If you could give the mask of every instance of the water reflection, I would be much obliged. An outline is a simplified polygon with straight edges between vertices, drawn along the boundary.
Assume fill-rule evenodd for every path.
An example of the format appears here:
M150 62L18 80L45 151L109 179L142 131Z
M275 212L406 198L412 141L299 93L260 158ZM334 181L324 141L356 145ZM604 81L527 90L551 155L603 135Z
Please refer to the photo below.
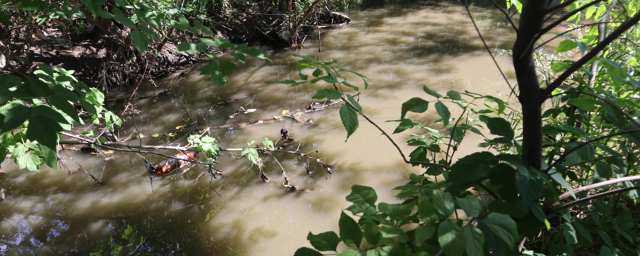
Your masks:
M11 173L3 174L0 186L6 189L7 198L0 206L2 212L0 254L59 254L68 252L86 255L91 252L173 255L191 254L240 255L291 255L299 247L309 245L305 238L309 231L315 233L336 230L341 210L350 205L344 199L353 184L364 184L376 188L380 201L394 202L392 188L404 183L410 173L420 173L421 169L404 165L398 153L374 127L362 122L359 129L345 144L346 134L337 115L337 107L308 115L316 124L306 125L287 120L275 124L250 126L243 129L216 130L212 133L226 149L242 147L253 141L260 143L265 136L275 141L281 128L286 127L299 144L291 145L335 165L334 174L329 176L323 168L310 164L312 175L307 174L304 159L283 155L277 156L292 182L302 190L285 193L279 167L273 158L265 157L265 172L272 182L264 184L246 160L229 152L224 152L219 165L226 172L216 180L202 174L203 168L194 168L188 172L150 180L138 156L119 154L111 160L67 150L62 156L72 174L63 169L22 172L12 163L5 162L2 168ZM322 35L322 52L317 51L317 40L307 39L306 48L300 51L264 49L273 61L249 60L246 65L230 76L230 84L220 89L196 71L175 84L169 78L158 85L170 89L172 95L139 99L136 107L141 111L128 121L118 136L125 139L137 127L143 135L161 134L197 120L196 125L171 137L164 135L142 139L142 143L185 145L184 137L197 128L254 121L305 107L316 90L328 86L322 84L292 87L264 83L264 81L290 79L296 76L293 52L325 60L340 60L343 66L369 76L371 87L363 92L360 101L365 113L388 132L393 131L396 125L385 121L398 119L402 102L414 97L426 97L422 84L442 93L451 89L466 90L498 96L505 95L508 90L480 42L463 8L455 6L439 5L394 9L376 9L352 14L353 25ZM503 22L491 20L489 11L474 9L474 13L490 47L509 48L512 41ZM431 110L423 114L410 113L409 117L439 129L437 112ZM474 150L478 140L466 138L457 157ZM400 144L417 130L391 136ZM259 110L229 119L241 107ZM84 173L83 169L106 182L98 186ZM498 59L505 70L511 70L509 59ZM123 102L113 101L110 106L119 113ZM232 104L215 105L228 99L239 99ZM362 86L355 77L346 76L352 83ZM401 145L406 155L412 148ZM158 90L150 85L143 90Z

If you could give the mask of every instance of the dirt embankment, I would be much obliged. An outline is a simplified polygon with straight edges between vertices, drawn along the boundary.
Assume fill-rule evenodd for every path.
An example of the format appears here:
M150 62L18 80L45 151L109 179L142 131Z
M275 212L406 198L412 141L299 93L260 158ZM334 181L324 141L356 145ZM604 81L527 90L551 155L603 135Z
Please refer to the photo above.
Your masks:
M140 53L134 46L129 36L131 29L113 20L96 18L88 19L73 18L62 21L55 19L50 19L40 24L36 23L36 14L7 10L13 25L0 25L0 74L18 76L23 78L32 77L39 63L75 71L74 75L81 81L105 91L117 89L135 84L142 78L148 81L170 74L178 68L198 61L202 56L176 51L176 45L180 42L199 42L199 37L211 37L202 33L195 34L188 30L169 29L160 42L152 40L147 51ZM207 20L202 23L210 29L216 37L224 37L234 43L257 42L278 47L286 47L292 45L281 33L287 29L285 15L279 10L286 7L266 4L251 4L236 0L233 6L225 7L206 5ZM192 27L194 18L185 13ZM210 47L208 51L217 54L221 51Z

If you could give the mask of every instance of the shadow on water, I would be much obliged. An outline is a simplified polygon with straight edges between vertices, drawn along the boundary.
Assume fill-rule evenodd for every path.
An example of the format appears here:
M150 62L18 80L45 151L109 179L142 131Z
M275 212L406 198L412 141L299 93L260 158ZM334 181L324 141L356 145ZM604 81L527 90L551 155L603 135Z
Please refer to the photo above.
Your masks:
M345 143L346 135L337 115L338 106L307 115L316 124L304 125L287 120L278 123L252 126L243 129L213 130L211 134L226 148L240 148L252 141L260 144L264 137L277 141L280 128L287 128L298 141L288 149L307 153L335 166L330 177L325 169L309 162L312 173L307 175L303 160L282 154L277 156L291 181L301 189L296 192L285 192L280 168L272 158L264 157L266 174L272 182L263 183L248 161L236 154L223 152L219 165L225 174L212 180L202 167L195 167L185 173L149 179L139 155L118 154L111 160L68 150L60 154L72 174L62 167L34 172L18 171L16 164L5 162L2 167L9 172L0 174L0 186L6 190L7 200L0 203L0 254L71 254L86 255L91 252L169 255L203 254L226 255L291 255L298 247L307 246L306 236L309 231L315 233L336 230L340 211L350 205L344 199L353 184L364 184L376 188L380 201L394 202L392 188L403 184L410 173L421 173L421 169L407 166L379 132L362 120L359 130ZM220 89L195 70L176 85L165 79L159 86L170 90L172 95L141 99L135 104L138 111L119 132L120 139L130 136L136 129L146 137L140 140L144 144L185 145L187 135L202 127L255 121L306 107L316 90L330 85L321 84L290 87L263 82L297 78L294 52L324 60L340 60L343 66L369 76L371 85L360 100L364 112L387 131L392 131L397 124L385 121L398 119L401 103L412 97L423 96L422 84L441 92L452 89L500 91L498 76L484 70L488 59L462 7L436 4L401 8L372 9L352 14L352 26L322 34L322 52L317 53L317 38L307 38L307 48L298 51L263 49L273 61L250 60L230 77L230 84ZM474 7L474 12L489 44L492 48L508 46L512 40L506 36L509 28L487 16L493 13ZM408 116L438 129L437 114L431 111ZM166 132L197 120L194 126L171 136ZM98 186L84 173L83 168L106 183ZM228 118L241 107L258 111ZM110 106L117 113L122 112L122 101L113 101ZM397 142L405 141L410 133L392 135ZM357 77L345 76L356 85L363 86ZM236 102L220 106L213 104L236 98ZM144 84L142 90L158 90L152 86ZM408 156L411 147L399 145ZM151 156L152 161L161 161L160 157ZM475 87L466 87L473 81Z

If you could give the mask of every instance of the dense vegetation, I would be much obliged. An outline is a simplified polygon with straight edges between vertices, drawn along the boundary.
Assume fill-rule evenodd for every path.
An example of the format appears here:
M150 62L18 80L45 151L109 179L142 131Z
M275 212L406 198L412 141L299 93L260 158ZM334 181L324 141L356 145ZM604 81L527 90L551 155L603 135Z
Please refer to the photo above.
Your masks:
M412 174L407 184L397 188L399 204L377 202L376 192L370 187L355 185L347 199L353 203L339 219L340 231L307 236L315 249L300 248L295 255L323 255L315 250L335 252L340 241L348 247L341 255L466 255L570 254L631 255L640 253L640 210L637 206L638 172L638 145L640 141L638 61L640 6L636 1L571 0L558 2L548 0L520 2L508 0L506 8L521 12L519 25L514 27L517 39L511 52L518 82L511 90L519 102L507 102L488 96L450 91L443 95L424 86L426 100L419 96L404 103L395 133L419 126L421 131L406 143L417 148L403 161L426 168L423 174ZM230 2L193 2L183 6L176 2L110 1L88 0L79 2L12 1L1 5L0 20L6 27L15 22L29 29L26 38L38 37L38 24L57 22L92 27L119 45L114 56L129 58L156 54L176 31L183 31L198 41L174 42L181 52L206 55L214 61L202 70L219 86L226 84L228 75L250 56L267 59L261 51L217 37L205 12ZM121 117L103 108L104 94L80 81L68 69L40 64L38 70L29 75L0 77L0 157L9 154L22 167L36 172L43 163L55 168L57 163L56 148L62 134L74 136L98 147L111 147L102 134L121 122ZM359 73L342 68L338 62L326 62L302 56L297 69L313 68L312 78L300 72L301 80L279 81L293 86L324 81L332 86L318 91L314 98L343 99L346 104L340 108L339 114L349 136L359 127L359 116L372 123L351 95L342 93L341 86L359 89L343 78L342 72ZM199 134L191 137L187 149L203 151L212 176L219 149L214 138ZM563 22L572 22L571 33L556 33L562 40L555 56L542 55L540 37ZM487 139L480 146L488 149L455 160L454 155L467 132L479 133ZM449 133L443 134L405 116L409 112L424 113L430 104L441 117L440 123ZM292 43L300 42L295 35L307 14L321 1L308 1L306 5L290 11L289 25ZM76 107L83 109L93 120L106 128L99 133L71 134L71 125L83 123ZM262 147L249 146L241 153L258 166L261 162L258 154L272 149L272 142L265 140ZM236 62L218 60L211 52L214 48L231 50ZM450 102L463 109L463 115L453 118L444 102ZM561 59L565 52L579 53L577 59ZM3 51L2 58L13 58L10 51ZM507 11L496 5L513 25ZM445 181L434 179L442 175Z
M637 203L640 185L637 165L640 141L638 59L640 32L638 2L609 1L528 1L522 4L517 1L507 1L507 5L521 12L516 42L511 53L516 71L518 85L512 89L520 104L507 102L488 96L450 91L443 95L424 86L429 101L417 96L404 103L395 134L416 126L424 130L406 143L416 148L404 162L426 168L421 175L412 174L407 184L396 188L399 204L377 202L376 192L370 187L354 185L347 200L353 203L347 210L358 220L343 212L338 223L341 231L307 235L315 249L301 248L296 252L297 256L322 254L316 251L336 251L340 242L349 248L340 250L340 255L486 255L635 255L640 253L640 210ZM565 33L556 33L562 40L555 56L546 56L537 49L546 43L538 39L565 21L574 22ZM406 112L424 113L430 105L434 106L449 134L443 134L418 122L405 118ZM454 155L467 132L478 133L487 139L478 146L488 149L454 160ZM339 112L349 135L358 127L357 113L364 114L356 105ZM463 109L462 116L452 117L444 102L451 102ZM561 52L578 52L579 59L563 60ZM481 132L483 127L488 128L490 135ZM440 174L446 181L436 182Z

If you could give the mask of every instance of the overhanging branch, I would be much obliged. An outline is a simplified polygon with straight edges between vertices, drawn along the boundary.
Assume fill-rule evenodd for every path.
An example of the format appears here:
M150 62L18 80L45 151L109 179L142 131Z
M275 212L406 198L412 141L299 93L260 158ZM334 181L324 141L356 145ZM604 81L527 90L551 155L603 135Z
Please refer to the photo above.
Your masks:
M573 64L563 73L555 80L543 90L542 96L544 97L543 100L545 100L550 97L552 92L560 86L572 73L576 71L594 57L601 51L609 44L622 35L622 33L638 23L640 20L640 12L639 12L630 19L623 23L608 36L600 43L595 46L594 48Z
M567 13L555 21L548 25L544 28L538 33L537 38L539 38L543 35L548 32L552 29L572 16L581 11L600 2L604 1L602 0L596 0L592 2L591 2L580 7L574 10Z
M614 136L627 134L632 133L640 132L640 128L635 130L631 130L610 134L593 139L590 140L580 144L570 150L567 151L551 164L548 168L544 170L544 173L548 173L550 169L560 162L570 154L580 148L596 141L603 140L601 139L609 138Z

